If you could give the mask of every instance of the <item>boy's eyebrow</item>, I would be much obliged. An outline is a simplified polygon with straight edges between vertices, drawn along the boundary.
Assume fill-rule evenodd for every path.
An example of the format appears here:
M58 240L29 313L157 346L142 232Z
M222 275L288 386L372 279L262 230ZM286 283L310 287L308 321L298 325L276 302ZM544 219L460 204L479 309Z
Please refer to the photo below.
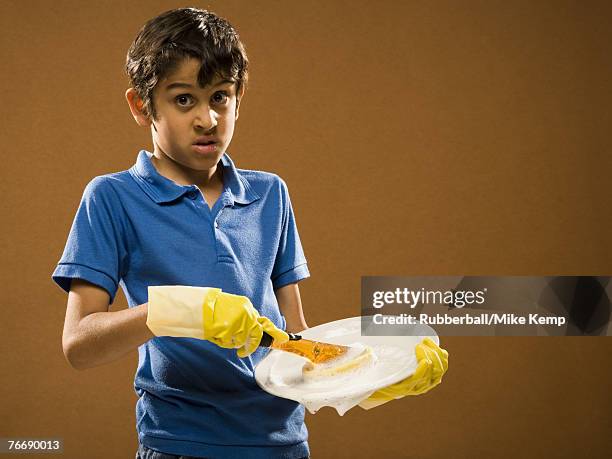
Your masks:
M194 87L192 84L180 82L175 82L166 86L166 90L169 90L177 88L182 88L193 89ZM231 83L232 84L236 82L233 80L225 79L221 81L220 81L213 86L214 87L229 83Z

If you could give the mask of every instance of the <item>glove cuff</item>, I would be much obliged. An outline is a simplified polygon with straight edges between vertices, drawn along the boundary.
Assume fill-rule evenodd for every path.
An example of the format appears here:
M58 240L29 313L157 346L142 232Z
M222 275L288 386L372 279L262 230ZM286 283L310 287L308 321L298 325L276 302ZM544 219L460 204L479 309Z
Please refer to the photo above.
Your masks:
M203 314L207 309L212 310L217 297L221 294L221 289L205 287L181 286L150 286L148 290L148 304L147 327L157 336L186 337L204 339Z
M386 403L392 399L386 399L388 400L379 399L375 400L373 399L367 398L363 400L357 404L362 408L366 410L369 410L376 407Z

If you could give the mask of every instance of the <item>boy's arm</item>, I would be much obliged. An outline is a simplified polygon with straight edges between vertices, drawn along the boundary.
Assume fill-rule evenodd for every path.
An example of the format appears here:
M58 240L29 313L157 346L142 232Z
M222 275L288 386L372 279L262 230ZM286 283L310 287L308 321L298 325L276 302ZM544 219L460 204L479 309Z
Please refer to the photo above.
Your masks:
M297 333L308 328L304 317L298 283L293 283L282 287L276 290L275 293L280 310L286 320L286 331L290 333Z
M114 312L108 311L110 298L106 290L85 281L74 279L71 284L67 307L62 339L63 350L67 360L75 369L85 369L113 361L123 356L154 336L146 325L147 313L147 303L131 308Z

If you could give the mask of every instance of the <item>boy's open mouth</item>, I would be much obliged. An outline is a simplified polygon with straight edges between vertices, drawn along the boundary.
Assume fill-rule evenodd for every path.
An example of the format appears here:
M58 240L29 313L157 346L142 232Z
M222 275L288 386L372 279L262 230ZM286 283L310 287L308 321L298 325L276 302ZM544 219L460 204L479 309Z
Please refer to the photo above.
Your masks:
M207 136L203 136L197 138L193 144L192 148L196 153L206 155L214 154L218 151L218 147L216 139Z
M208 138L198 138L194 143L194 145L209 145L217 142L213 139Z

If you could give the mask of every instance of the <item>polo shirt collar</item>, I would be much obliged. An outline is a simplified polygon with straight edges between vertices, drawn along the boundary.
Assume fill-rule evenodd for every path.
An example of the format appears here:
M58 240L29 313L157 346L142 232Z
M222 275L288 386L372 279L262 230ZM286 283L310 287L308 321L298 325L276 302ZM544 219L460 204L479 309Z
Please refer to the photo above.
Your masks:
M195 188L194 185L180 185L158 173L151 160L152 153L143 150L138 153L136 164L129 169L131 175L142 189L154 202L160 204L173 201ZM237 203L247 205L261 198L254 190L249 182L235 167L230 157L225 153L220 160L223 167L224 193L227 192L229 200L228 204Z
M240 173L227 153L226 153L221 157L221 162L224 168L223 172L224 186L228 191L233 202L238 204L247 205L261 198L254 190L252 186L246 177Z

